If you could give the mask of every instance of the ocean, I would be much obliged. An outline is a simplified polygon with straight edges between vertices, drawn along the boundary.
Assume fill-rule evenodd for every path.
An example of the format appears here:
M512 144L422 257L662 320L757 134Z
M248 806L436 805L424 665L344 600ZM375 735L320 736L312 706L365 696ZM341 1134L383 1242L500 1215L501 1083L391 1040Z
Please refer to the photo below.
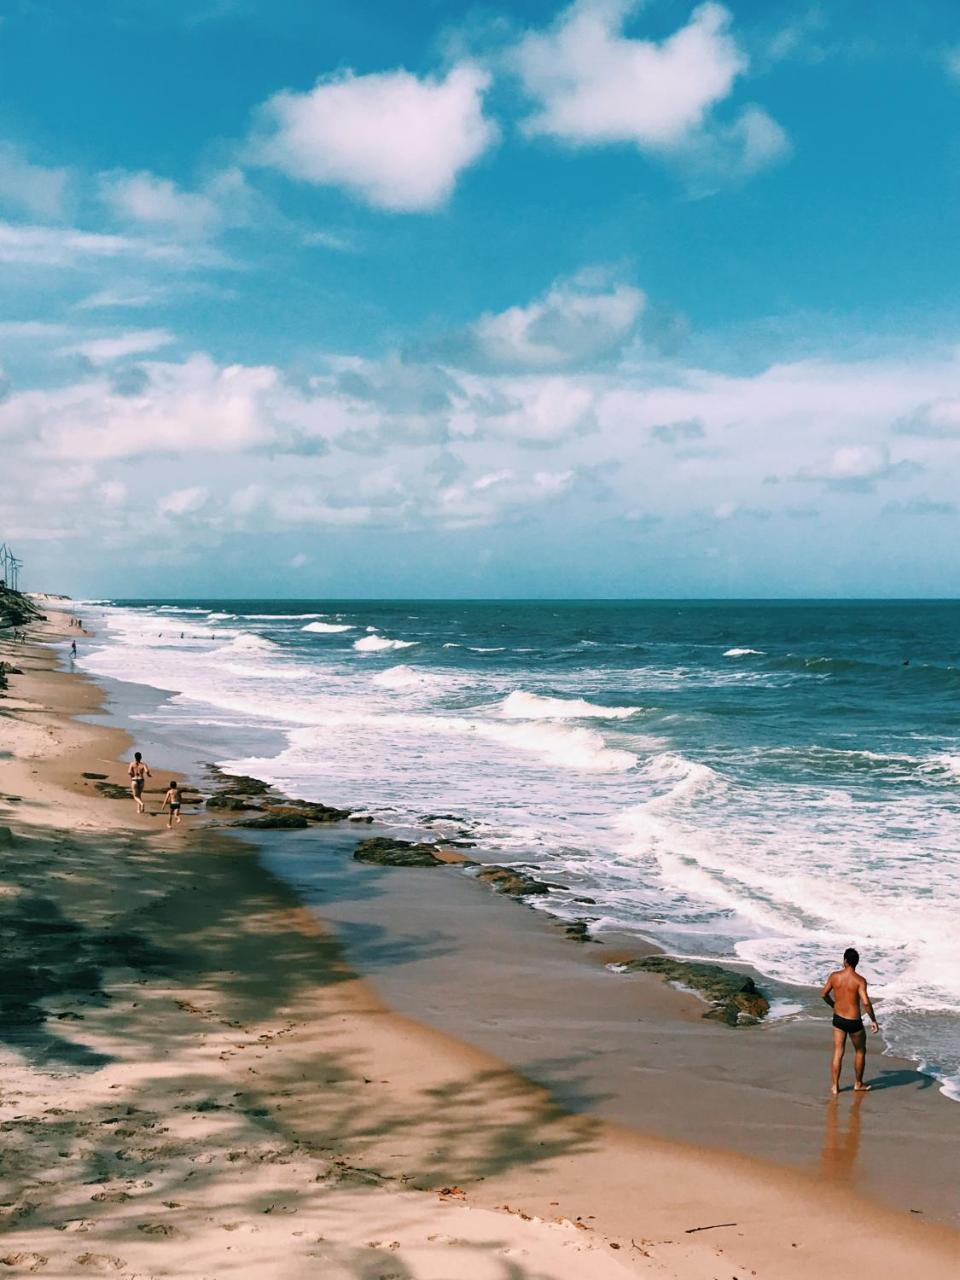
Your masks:
M291 795L370 812L394 824L475 840L477 857L532 866L570 891L551 895L549 910L594 920L593 931L631 931L681 956L739 960L798 993L796 1005L780 1003L783 1015L803 1017L811 995L850 944L859 947L877 1004L885 1044L938 1077L946 1094L960 1097L960 602L698 602L119 600L82 605L98 634L77 665L94 674L149 685L167 696L142 715L172 733L206 727L220 746L220 765L276 784Z

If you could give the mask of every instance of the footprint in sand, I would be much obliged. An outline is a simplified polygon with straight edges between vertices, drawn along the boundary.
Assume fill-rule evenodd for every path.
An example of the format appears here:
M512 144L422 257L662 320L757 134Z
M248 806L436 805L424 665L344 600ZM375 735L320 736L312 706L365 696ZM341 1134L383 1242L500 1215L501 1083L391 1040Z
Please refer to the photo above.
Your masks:
M87 1252L75 1257L76 1263L90 1270L106 1274L122 1270L126 1265L124 1260L115 1256L98 1253Z
M34 1272L38 1271L47 1264L48 1258L41 1254L30 1252L19 1252L3 1255L0 1259L0 1264L9 1267L25 1268L29 1271Z

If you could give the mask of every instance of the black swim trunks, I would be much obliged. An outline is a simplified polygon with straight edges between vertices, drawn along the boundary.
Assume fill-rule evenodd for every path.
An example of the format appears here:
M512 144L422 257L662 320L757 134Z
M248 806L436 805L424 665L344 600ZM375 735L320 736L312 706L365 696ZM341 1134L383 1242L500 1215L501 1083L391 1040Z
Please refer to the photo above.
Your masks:
M834 1027L849 1034L853 1034L864 1031L864 1026L861 1016L854 1019L845 1018L835 1013L832 1020Z

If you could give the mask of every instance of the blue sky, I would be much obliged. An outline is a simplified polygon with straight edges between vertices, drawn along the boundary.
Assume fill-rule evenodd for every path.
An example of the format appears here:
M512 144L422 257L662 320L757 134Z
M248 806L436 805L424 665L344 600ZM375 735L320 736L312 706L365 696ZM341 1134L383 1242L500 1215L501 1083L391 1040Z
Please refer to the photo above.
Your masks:
M960 179L960 12L944 0L912 6L831 4L598 0L485 4L204 0L7 0L0 27L0 532L26 559L31 585L84 595L954 595L960 470L960 242L955 229Z

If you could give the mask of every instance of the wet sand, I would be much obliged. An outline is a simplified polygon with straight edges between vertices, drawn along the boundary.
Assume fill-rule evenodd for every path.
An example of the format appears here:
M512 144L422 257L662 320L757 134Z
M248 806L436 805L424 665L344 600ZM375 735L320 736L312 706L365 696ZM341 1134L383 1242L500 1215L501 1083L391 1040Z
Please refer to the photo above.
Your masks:
M853 1195L830 1175L816 1179L764 1162L633 1132L603 1119L601 1098L589 1099L567 1037L612 1044L617 1019L643 1017L649 1036L704 1035L695 1004L651 978L616 979L543 920L451 872L378 872L323 903L322 914L379 906L380 918L339 920L345 947L260 860L256 846L196 824L168 835L155 818L136 819L131 801L101 798L83 771L124 782L127 735L70 718L97 712L100 692L83 678L52 670L50 650L29 646L16 657L25 670L0 702L0 808L5 987L0 1115L3 1155L1 1263L13 1273L217 1276L242 1275L353 1277L364 1280L545 1280L569 1276L800 1277L858 1265L876 1276L955 1274L956 1234ZM689 1074L650 1066L648 1110L695 1116ZM465 1042L423 1023L456 1019L472 1034L491 1023L502 1048ZM754 1083L724 1101L747 1124L759 1089ZM560 1060L551 1090L529 1079L547 1056ZM573 981L590 983L588 1020L565 991ZM525 1076L506 1063L524 1034L530 1036ZM833 1166L843 1167L850 1138L839 1119ZM413 912L416 893L432 895L433 920ZM385 974L396 983L390 1003L419 1013L416 1021L388 1007ZM784 1125L795 1125L790 1094L778 1104ZM734 1046L751 1033L709 1028ZM910 1090L890 1090L864 1100L864 1107ZM361 981L351 955L373 976ZM543 996L555 977L556 1002Z

